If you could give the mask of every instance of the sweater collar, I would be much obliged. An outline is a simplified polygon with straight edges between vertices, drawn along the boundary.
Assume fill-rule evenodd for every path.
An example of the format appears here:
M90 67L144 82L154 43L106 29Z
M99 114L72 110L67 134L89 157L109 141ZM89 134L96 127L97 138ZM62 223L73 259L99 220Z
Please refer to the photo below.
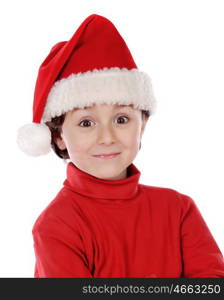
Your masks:
M123 179L115 180L107 180L98 178L91 175L83 171L71 162L67 163L67 177L63 184L70 189L78 193L92 198L113 199L126 199L134 197L136 195L138 188L138 184L141 173L133 163L128 166L127 171L127 177Z

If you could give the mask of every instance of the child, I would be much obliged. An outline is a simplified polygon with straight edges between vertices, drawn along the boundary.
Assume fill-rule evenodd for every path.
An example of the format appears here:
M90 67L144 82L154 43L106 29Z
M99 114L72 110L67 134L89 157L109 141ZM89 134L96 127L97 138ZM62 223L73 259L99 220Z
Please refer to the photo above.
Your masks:
M149 76L143 72L139 71L125 42L113 24L107 19L94 13L84 20L70 40L57 43L40 66L35 91L33 109L33 123L21 127L18 132L18 146L27 154L36 156L48 153L51 146L56 154L65 161L70 159L67 165L67 176L62 188L37 219L32 229L36 259L34 277L220 277L224 277L224 263L223 256L196 205L192 198L173 189L139 184L140 172L133 162L141 146L141 138L150 115L155 111L155 101Z

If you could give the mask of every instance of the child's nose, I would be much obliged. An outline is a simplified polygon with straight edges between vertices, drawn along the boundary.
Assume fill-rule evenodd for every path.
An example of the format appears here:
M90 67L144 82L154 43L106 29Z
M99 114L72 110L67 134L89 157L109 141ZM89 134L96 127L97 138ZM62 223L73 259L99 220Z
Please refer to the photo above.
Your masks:
M109 144L115 142L116 138L115 132L114 131L114 127L113 129L112 125L103 125L101 126L100 127L98 133L98 143L104 143Z

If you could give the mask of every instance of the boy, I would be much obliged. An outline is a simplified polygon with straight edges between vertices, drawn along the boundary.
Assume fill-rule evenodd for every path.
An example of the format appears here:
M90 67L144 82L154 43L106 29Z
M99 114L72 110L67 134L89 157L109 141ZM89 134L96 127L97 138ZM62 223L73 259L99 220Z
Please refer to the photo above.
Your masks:
M36 156L48 153L51 145L57 155L64 160L71 159L67 166L67 176L62 188L37 219L33 228L34 247L36 256L35 277L224 277L224 263L223 256L193 200L188 196L169 188L148 186L139 183L140 172L133 162L140 148L142 135L149 117L155 110L155 101L149 76L143 72L139 71L125 42L113 24L106 18L93 13L83 22L69 41L57 43L40 66L35 91L33 109L33 123L20 128L18 135L18 144L23 151L30 155Z

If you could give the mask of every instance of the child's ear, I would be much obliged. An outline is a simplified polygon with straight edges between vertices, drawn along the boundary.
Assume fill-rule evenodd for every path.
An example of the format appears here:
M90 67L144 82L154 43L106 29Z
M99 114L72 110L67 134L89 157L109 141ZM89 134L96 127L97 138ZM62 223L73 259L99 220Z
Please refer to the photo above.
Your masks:
M65 150L66 148L66 146L63 139L58 137L57 139L56 137L56 141L55 141L60 150Z

